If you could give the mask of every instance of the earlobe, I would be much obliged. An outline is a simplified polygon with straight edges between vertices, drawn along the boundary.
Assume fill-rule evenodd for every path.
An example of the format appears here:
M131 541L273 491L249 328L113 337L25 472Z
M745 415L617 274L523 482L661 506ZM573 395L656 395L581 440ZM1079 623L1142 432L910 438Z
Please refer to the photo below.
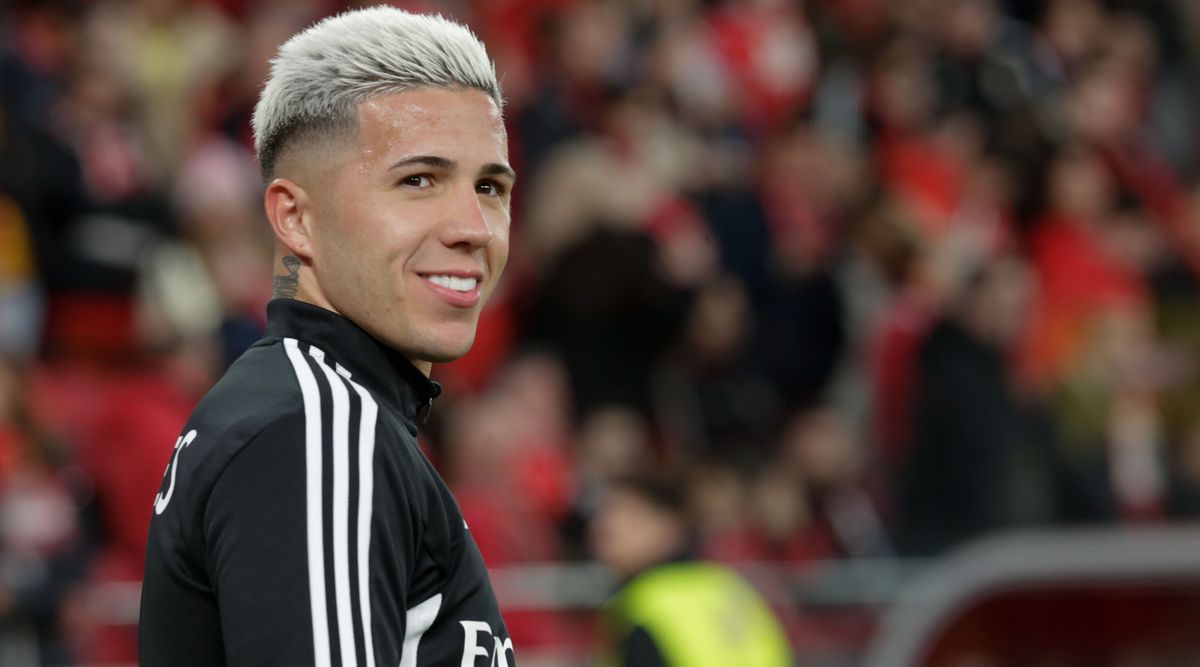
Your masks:
M291 253L306 261L310 261L312 257L309 223L310 209L310 199L307 192L295 182L285 178L275 178L268 184L264 193L264 206L266 214L275 236Z

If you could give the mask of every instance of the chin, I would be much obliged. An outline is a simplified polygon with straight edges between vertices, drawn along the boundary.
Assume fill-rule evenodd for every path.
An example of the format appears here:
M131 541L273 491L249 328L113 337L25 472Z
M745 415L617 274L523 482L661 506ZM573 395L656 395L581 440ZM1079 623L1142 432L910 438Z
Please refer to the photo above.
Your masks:
M474 326L468 333L460 332L445 332L441 335L432 336L412 352L414 357L434 363L444 363L456 360L466 355L470 350L473 344L475 336Z
M461 351L450 351L442 350L422 351L415 354L414 357L431 363L437 364L453 362L465 356L469 349L469 347Z

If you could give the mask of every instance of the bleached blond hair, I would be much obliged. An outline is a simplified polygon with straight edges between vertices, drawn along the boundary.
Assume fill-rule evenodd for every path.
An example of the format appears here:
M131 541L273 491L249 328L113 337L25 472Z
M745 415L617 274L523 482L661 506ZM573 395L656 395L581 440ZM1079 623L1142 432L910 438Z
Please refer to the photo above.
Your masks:
M377 96L420 87L471 88L485 92L503 109L503 101L493 65L481 41L467 27L439 16L414 14L393 7L379 6L346 12L320 21L286 41L272 61L271 71L251 118L256 148L264 181L272 178L277 160L286 148L297 141L317 139L356 128L358 104Z

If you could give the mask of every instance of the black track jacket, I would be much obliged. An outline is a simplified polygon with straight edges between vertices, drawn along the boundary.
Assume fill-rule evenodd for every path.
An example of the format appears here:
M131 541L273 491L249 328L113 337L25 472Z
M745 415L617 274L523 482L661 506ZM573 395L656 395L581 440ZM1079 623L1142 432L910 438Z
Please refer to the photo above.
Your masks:
M140 619L140 650L142 667L288 666L395 667L476 667L514 665L514 655L481 556L446 485L418 449L416 420L441 390L408 361L341 316L304 302L278 299L269 303L267 335L247 351L201 401L177 442L153 508Z

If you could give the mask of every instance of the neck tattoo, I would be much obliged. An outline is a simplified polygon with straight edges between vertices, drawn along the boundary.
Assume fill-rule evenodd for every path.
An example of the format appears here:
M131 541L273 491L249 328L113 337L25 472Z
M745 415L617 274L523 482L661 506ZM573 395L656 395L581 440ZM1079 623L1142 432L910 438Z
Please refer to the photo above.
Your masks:
M272 294L274 298L282 298L295 299L298 289L298 280L301 263L297 257L288 255L281 259L286 274L277 274L273 276L273 292Z

